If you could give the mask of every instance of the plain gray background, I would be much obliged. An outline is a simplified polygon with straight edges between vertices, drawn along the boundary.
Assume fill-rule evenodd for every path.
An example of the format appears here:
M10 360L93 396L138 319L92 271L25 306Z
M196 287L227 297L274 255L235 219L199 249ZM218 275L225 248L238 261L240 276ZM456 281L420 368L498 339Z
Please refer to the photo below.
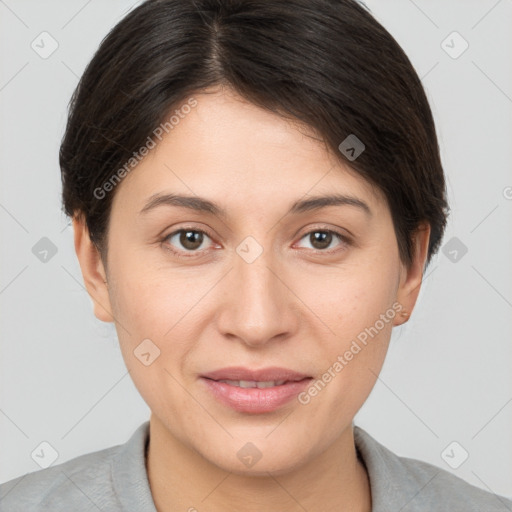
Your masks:
M452 211L442 249L427 270L420 297L410 322L394 331L391 347L377 385L354 421L397 454L431 462L486 490L512 497L512 207L512 30L512 0L366 0L366 5L406 50L425 86L436 120ZM2 232L0 286L1 323L0 396L0 483L40 468L30 455L45 440L59 453L54 465L84 453L125 442L139 424L149 418L149 410L130 380L120 354L114 328L95 319L73 249L72 231L60 209L60 175L57 152L67 116L67 103L87 62L107 32L135 3L129 0L83 0L53 1L0 0L0 142L0 227ZM59 47L44 59L30 44L44 46L48 52L54 39ZM48 237L57 252L41 255L41 238Z

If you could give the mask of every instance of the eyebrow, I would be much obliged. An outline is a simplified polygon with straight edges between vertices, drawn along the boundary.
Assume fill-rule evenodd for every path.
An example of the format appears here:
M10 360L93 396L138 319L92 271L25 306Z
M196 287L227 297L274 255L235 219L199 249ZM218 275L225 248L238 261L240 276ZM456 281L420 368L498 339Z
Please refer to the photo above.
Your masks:
M210 200L197 196L193 196L173 194L153 194L139 213L144 214L160 206L172 206L185 208L199 212L208 213L226 219L228 216L226 210ZM372 212L369 206L363 201L355 197L339 194L328 194L330 195L320 196L294 202L287 214L297 214L309 211L313 211L330 206L352 206L360 209L368 216L372 217Z

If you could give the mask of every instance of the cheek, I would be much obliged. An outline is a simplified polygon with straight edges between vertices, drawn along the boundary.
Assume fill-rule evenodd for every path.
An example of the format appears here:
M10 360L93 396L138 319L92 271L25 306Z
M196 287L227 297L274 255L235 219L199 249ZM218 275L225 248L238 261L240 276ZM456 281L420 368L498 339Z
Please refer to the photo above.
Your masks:
M129 249L124 253L128 256L119 257L111 274L113 285L111 292L111 301L115 317L121 323L126 323L131 326L137 335L162 337L174 324L178 319L184 307L184 300L183 291L179 283L174 280L164 271L160 271L141 257L137 257L136 251Z
M397 260L392 258L387 259L372 257L332 276L327 293L323 295L321 300L316 300L311 296L320 317L330 329L330 334L323 339L322 362L323 374L318 378L322 381L317 387L322 390L317 394L324 396L317 401L318 405L322 402L334 411L350 410L355 413L371 391L384 362L387 351L395 317L401 307L396 301L396 291L398 276Z
M111 267L109 277L112 284L109 291L111 304L115 319L120 347L125 363L138 389L144 397L152 395L151 388L156 386L157 381L162 379L166 368L173 372L168 363L174 360L178 365L187 349L180 340L186 340L183 336L173 337L174 333L181 327L179 320L184 315L183 308L182 294L176 293L170 285L157 278L157 273L147 265L141 264L133 255L116 259L112 252L112 261L116 261L116 265ZM168 340L175 339L171 348ZM173 354L167 354L171 349ZM131 254L128 250L125 254Z
M390 334L396 309L393 305L395 297L393 285L380 282L367 282L365 287L362 286L360 281L349 295L344 295L340 302L340 310L337 315L340 334L344 340L359 338L363 343L365 338L364 333L370 330L376 335L375 328L379 331L379 335L385 336ZM350 292L349 287L346 291Z
M179 414L183 415L187 410L186 396L177 383L182 381L181 369L192 347L190 340L194 338L183 332L188 324L183 317L191 306L185 303L182 289L157 277L157 272L144 266L133 265L128 261L119 262L112 276L114 284L111 291L111 298L121 352L132 381L152 411L164 411L174 417Z
M328 293L323 294L321 300L312 297L313 303L320 316L328 315L328 322L338 339L347 341L354 338L378 322L377 326L383 335L389 335L393 322L388 320L393 318L395 311L393 304L396 299L397 282L398 276L396 262L391 261L387 263L372 261L367 264L363 262L359 265L344 270L330 279ZM388 313L383 325L380 320L382 315Z

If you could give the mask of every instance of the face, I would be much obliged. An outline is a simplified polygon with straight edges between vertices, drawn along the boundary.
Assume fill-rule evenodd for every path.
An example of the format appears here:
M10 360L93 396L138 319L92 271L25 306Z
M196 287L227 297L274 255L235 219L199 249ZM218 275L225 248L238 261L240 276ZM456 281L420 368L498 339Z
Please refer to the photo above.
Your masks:
M107 287L86 276L99 319L116 322L122 354L137 388L168 435L225 470L243 473L248 470L236 453L250 440L263 456L252 472L285 472L302 465L329 448L345 432L372 389L385 358L392 327L404 321L398 311L413 309L422 271L407 270L401 263L390 213L383 195L334 157L319 141L307 136L307 131L224 90L195 96L197 103L118 186L113 202L108 234ZM169 198L170 194L208 201L209 208L197 209ZM333 195L343 197L339 202L326 205L302 202ZM254 382L222 382L218 380L259 381L260 387L245 389ZM275 372L255 374L249 372L271 368ZM227 371L232 367L242 368L241 373Z

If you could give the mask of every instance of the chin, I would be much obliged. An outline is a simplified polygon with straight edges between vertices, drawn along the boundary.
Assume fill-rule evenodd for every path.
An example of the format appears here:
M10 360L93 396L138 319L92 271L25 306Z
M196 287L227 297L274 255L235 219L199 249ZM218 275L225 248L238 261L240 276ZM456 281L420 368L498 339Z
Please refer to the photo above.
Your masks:
M302 442L294 443L293 451L285 451L285 447L281 445L281 449L261 439L261 442L245 442L235 441L230 445L219 446L217 450L211 451L211 446L208 454L201 453L209 462L224 470L241 476L262 477L268 477L270 473L275 476L289 473L301 467L306 461L307 451ZM296 450L299 445L301 447L300 451ZM280 444L278 438L274 439Z

